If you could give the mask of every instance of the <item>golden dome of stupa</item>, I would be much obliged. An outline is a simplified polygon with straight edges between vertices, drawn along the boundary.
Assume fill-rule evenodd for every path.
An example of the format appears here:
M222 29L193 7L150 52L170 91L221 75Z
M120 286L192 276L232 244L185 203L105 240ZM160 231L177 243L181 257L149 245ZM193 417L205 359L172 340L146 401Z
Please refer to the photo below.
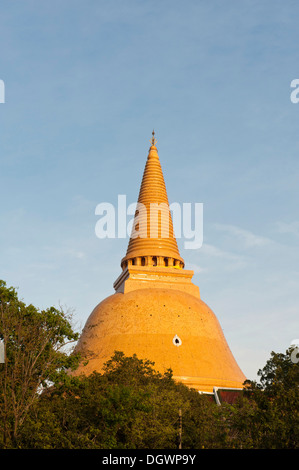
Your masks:
M150 236L150 217L143 223L143 215L137 207L133 229L134 235L130 239L126 255L121 261L122 272L114 284L115 292L97 305L87 320L76 348L82 354L83 360L76 373L89 375L94 371L102 372L104 363L108 361L117 349L128 356L135 354L141 359L149 359L155 363L155 369L162 373L171 368L175 379L201 392L212 392L214 387L242 388L246 379L231 352L215 314L200 298L199 288L192 283L193 271L184 269L184 261L180 256L173 230L170 211L166 212L167 218L157 218L158 230L155 237ZM148 209L151 203L164 203L169 205L161 166L153 137L147 160L141 185L138 201ZM169 220L169 236L165 238L161 236L164 221ZM135 236L143 224L144 232L143 237Z

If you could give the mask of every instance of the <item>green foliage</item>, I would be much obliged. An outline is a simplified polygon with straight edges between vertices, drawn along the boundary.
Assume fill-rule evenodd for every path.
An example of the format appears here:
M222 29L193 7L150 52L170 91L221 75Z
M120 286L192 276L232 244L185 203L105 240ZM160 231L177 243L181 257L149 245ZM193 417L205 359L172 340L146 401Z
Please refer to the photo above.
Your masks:
M41 387L45 387L49 381L53 383L67 378L66 370L77 365L78 357L67 354L63 349L69 342L73 342L78 338L78 334L73 332L69 317L63 312L58 310L53 307L40 311L32 305L26 306L18 297L16 290L11 287L7 289L5 281L0 281L0 339L4 341L5 347L5 363L0 365L0 447L17 446L19 430L27 416L30 409L38 398Z
M77 366L79 357L64 351L65 344L76 340L78 336L73 330L69 316L53 307L39 312L33 305L27 306L18 299L15 289L6 287L4 282L0 280L0 338L6 341L6 363L0 365L0 448L82 449L177 449L179 445L179 409L182 415L182 449L223 448L243 449L262 448L298 448L299 436L298 402L299 384L299 364L291 360L291 349L284 354L272 353L264 368L258 372L261 382L249 381L234 406L224 403L219 407L205 395L200 394L173 380L171 369L162 374L156 372L152 361L139 359L136 355L128 357L118 350L106 364L102 374L95 372L89 376L75 377L67 372Z
M136 356L126 357L120 352L115 352L114 356L108 361L103 374L94 373L88 377L72 378L69 384L61 384L49 393L42 395L22 428L22 446L29 448L80 448L119 449L178 448L179 409L182 410L184 422L183 446L195 448L197 444L203 447L204 434L211 431L211 425L209 421L209 412L214 406L206 398L180 384L174 383L170 370L162 375L155 371L151 362L140 360Z
M155 372L153 362L140 360L136 356L128 357L117 351L107 363L103 374L95 373L87 377L69 377L69 381L60 382L51 390L42 394L31 409L19 433L19 446L26 448L54 448L141 449L178 449L179 408L182 412L183 422L182 449L223 448L291 448L297 446L298 438L298 387L293 387L289 395L287 389L277 390L277 378L280 374L281 361L285 363L285 356L273 357L277 370L271 381L267 377L267 388L262 389L260 384L252 382L234 405L224 404L217 406L205 396L174 381L170 371L163 375ZM298 376L292 363L280 384L290 381L290 375ZM273 363L266 366L261 375L268 375L268 370L275 371Z
M272 352L270 358L263 369L258 371L260 379L260 384L253 381L248 381L248 388L245 395L254 405L254 414L252 411L250 421L253 426L248 426L248 433L251 437L254 446L260 448L298 448L299 438L299 413L298 409L299 399L299 363L293 362L291 356L292 350L290 347L285 354Z

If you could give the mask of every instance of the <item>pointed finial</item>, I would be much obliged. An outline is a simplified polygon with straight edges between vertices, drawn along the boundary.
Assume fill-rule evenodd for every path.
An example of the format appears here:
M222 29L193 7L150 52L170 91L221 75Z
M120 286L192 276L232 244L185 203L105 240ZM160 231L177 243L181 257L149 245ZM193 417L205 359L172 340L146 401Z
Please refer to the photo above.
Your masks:
M153 129L151 142L153 146L157 143L157 141L154 136L155 136L155 133Z

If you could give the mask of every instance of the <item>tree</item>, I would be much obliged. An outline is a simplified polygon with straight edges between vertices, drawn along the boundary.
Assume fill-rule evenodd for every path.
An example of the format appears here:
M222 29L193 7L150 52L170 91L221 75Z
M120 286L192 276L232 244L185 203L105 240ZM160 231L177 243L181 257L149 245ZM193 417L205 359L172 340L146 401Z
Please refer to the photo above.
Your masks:
M75 367L78 362L78 356L70 355L64 350L65 346L78 338L78 333L74 332L70 322L70 316L62 311L53 307L40 311L32 305L27 306L19 300L15 287L7 288L5 281L0 281L0 339L5 343L5 363L0 365L0 430L2 434L0 438L0 447L18 447L18 434L31 408L38 398L42 389L52 384L69 379L65 371L69 368Z
M290 347L285 354L272 352L270 357L263 369L258 371L259 383L255 381L247 381L247 387L244 391L244 395L235 409L231 421L230 435L234 432L237 437L235 441L235 446L273 449L298 448L299 436L299 414L298 410L299 398L299 364L292 360L292 351Z
M177 449L179 442L179 410L181 409L183 421L183 448L200 448L213 441L212 435L214 435L213 418L214 405L204 396L182 384L174 381L171 369L166 370L164 375L156 371L154 362L138 359L136 355L127 358L122 352L115 352L114 356L105 365L105 376L112 382L132 387L137 390L142 390L146 399L146 409L136 415L128 431L127 438L128 445L132 448L155 449Z

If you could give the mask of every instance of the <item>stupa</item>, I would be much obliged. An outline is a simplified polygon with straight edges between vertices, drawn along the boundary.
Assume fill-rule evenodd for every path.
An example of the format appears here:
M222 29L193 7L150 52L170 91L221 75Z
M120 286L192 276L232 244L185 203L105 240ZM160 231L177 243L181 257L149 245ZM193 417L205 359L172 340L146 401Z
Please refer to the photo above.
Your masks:
M174 379L201 392L212 393L216 388L241 389L246 378L237 363L229 347L218 320L209 306L201 299L199 288L192 281L193 271L185 269L185 263L179 252L173 226L166 188L156 145L154 132L142 179L132 231L126 254L121 261L122 272L114 283L115 292L97 305L88 318L75 350L81 352L83 360L75 374L90 375L93 371L102 372L104 363L108 361L115 351L122 351L127 357L136 354L139 359L149 359L155 363L155 369L162 373L172 368ZM164 215L154 216L150 209L155 203L164 208Z

